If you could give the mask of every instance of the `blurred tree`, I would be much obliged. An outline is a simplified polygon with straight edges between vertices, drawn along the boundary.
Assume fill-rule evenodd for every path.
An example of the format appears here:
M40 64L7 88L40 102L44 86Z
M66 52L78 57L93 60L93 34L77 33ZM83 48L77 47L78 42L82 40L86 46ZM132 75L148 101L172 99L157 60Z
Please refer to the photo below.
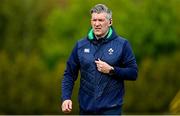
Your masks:
M40 58L36 53L31 53L33 54L29 57L28 58L25 54L19 53L15 54L18 56L13 61L11 60L10 59L6 52L1 52L0 55L0 77L1 81L0 86L0 95L1 93L0 100L0 112L2 112L6 114L44 114L48 113L52 114L57 111L59 99L59 98L56 97L59 96L59 89L57 90L58 81L58 77L52 73L48 72L47 68L44 65Z
M170 105L170 112L173 114L180 114L180 89L172 101Z
M169 107L169 105L171 101L180 88L179 84L180 80L180 76L179 67L180 63L179 60L180 56L180 52L176 52L171 56L164 56L164 55L157 59L156 60L149 58L144 59L139 67L139 77L137 81L132 83L133 82L127 82L127 92L125 97L126 101L125 106L125 111L135 113L140 113L144 114L151 113L159 114L162 110L164 113L168 113Z

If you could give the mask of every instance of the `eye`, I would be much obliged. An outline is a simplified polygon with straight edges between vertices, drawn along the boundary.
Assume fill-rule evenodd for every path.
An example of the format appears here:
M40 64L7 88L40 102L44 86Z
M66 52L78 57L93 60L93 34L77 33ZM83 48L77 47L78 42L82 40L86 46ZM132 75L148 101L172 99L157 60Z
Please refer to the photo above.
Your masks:
M96 19L91 19L91 21L95 22L96 21L98 20Z
M104 19L100 19L97 21L102 22L104 21Z

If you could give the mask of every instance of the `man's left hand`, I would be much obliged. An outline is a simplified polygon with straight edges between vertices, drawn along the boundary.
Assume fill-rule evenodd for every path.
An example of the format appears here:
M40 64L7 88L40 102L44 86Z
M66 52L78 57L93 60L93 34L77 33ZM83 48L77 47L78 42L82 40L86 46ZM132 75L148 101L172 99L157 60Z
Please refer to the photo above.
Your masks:
M108 64L105 62L99 59L95 61L98 71L102 72L103 73L108 74L113 67Z

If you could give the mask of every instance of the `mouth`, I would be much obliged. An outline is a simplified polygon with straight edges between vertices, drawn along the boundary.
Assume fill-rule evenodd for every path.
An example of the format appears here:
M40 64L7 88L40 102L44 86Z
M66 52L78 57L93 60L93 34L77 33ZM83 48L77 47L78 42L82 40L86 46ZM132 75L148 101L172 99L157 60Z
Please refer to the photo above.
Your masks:
M100 28L95 28L95 31L100 31L102 29Z

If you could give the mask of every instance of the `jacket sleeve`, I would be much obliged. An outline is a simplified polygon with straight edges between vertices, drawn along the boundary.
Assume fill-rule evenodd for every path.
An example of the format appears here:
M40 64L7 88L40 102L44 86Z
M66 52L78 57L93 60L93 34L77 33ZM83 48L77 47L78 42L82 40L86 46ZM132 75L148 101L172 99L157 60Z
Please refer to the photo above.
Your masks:
M125 80L136 80L137 78L138 72L138 68L136 62L136 60L131 47L128 41L125 41L124 45L123 46L122 57L121 57L122 59L120 60L123 67L121 67L115 66L114 69L114 74L119 78Z
M69 99L71 99L72 92L74 84L74 83L77 79L80 65L79 62L78 56L77 53L78 49L78 45L76 44L67 62L65 71L64 72L64 76L62 82L62 97L61 95L62 101Z

